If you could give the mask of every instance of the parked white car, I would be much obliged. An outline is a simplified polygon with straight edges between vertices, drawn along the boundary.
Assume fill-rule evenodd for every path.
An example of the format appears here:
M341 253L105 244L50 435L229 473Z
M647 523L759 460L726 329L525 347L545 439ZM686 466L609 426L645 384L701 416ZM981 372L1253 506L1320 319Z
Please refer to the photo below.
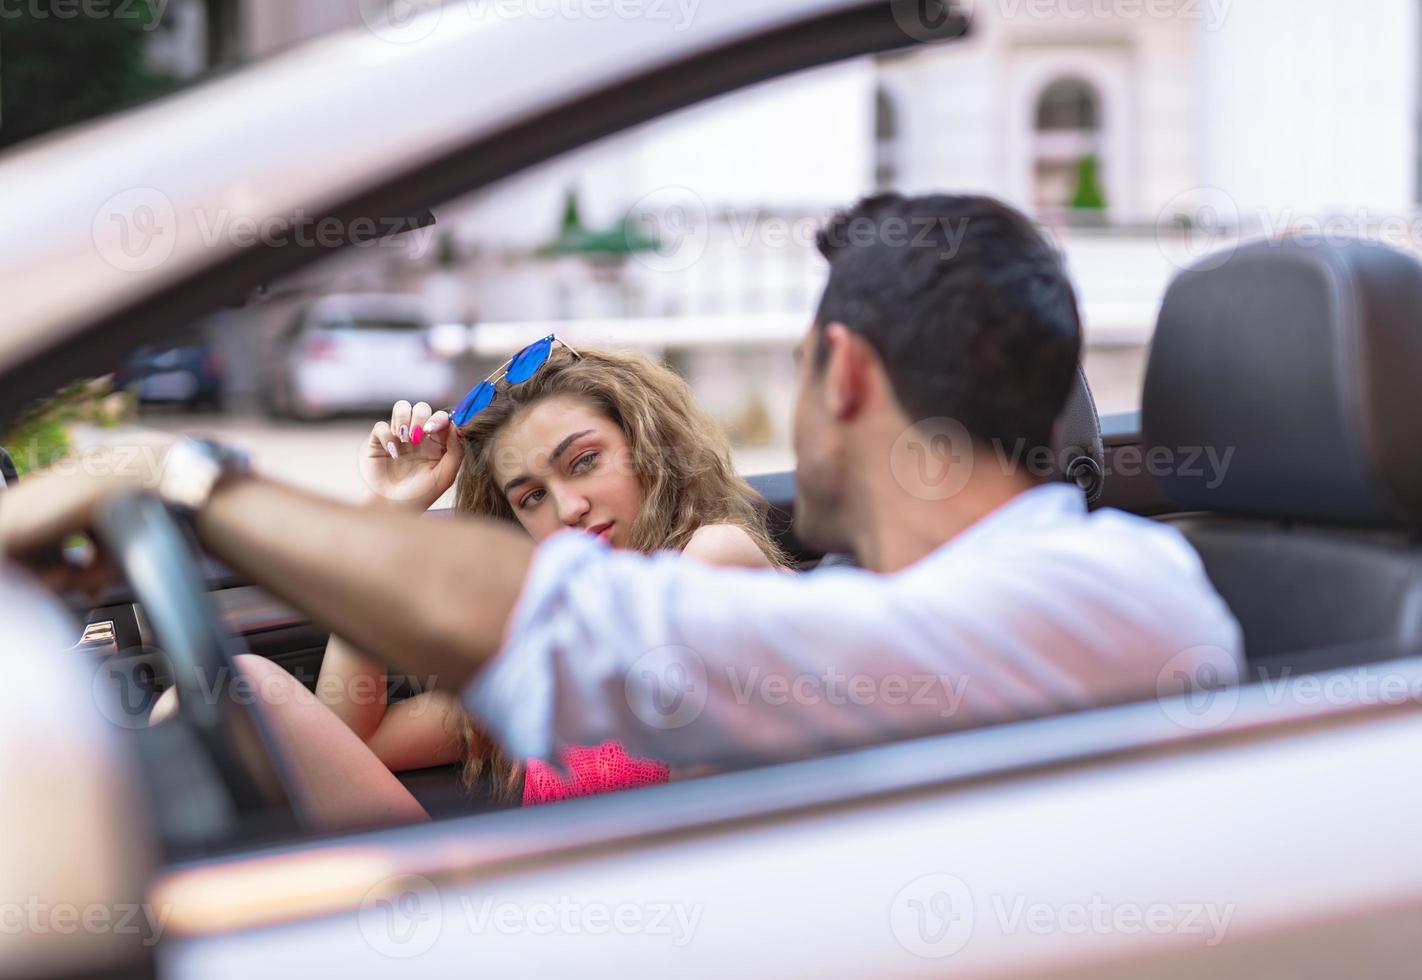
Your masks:
M384 410L400 399L425 400L435 405L449 405L456 399L454 365L436 348L434 326L419 296L371 293L327 295L305 307L275 342L265 379L267 408L276 416L309 419L356 411Z

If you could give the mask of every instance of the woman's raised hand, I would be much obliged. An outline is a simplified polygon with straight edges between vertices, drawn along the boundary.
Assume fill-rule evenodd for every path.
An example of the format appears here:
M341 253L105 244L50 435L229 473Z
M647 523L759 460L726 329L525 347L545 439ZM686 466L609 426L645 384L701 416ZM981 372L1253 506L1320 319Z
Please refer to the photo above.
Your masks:
M361 453L360 464L362 477L374 496L425 510L432 505L454 484L463 455L462 442L446 411L433 412L427 403L421 402L412 406L407 400L395 403L390 420L376 423Z

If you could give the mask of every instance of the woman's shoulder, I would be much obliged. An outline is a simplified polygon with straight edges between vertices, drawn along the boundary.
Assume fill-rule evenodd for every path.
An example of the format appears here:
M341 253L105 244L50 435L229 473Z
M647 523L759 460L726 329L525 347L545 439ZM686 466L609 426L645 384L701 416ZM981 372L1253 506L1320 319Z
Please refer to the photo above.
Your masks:
M707 564L764 568L774 567L747 529L740 525L719 523L705 525L695 530L681 554Z

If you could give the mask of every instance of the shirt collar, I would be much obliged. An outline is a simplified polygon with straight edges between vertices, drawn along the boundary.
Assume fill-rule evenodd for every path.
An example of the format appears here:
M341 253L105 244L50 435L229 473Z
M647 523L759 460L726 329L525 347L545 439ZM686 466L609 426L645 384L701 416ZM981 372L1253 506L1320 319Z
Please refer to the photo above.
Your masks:
M1020 493L993 510L935 550L935 555L1003 533L1016 533L1030 528L1051 529L1080 519L1088 513L1084 493L1072 483L1052 482L1036 486Z

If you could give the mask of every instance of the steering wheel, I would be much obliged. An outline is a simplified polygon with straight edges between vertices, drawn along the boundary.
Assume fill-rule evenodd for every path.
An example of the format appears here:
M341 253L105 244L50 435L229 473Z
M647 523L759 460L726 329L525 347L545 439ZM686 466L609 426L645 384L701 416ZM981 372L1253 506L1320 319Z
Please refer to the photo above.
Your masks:
M95 517L96 532L131 587L173 669L179 697L178 713L208 754L238 816L258 818L266 825L288 823L300 829L308 824L298 807L292 768L262 714L253 706L234 696L232 681L239 676L235 658L246 651L242 640L224 629L204 588L189 536L159 500L148 494L131 494L105 502Z

